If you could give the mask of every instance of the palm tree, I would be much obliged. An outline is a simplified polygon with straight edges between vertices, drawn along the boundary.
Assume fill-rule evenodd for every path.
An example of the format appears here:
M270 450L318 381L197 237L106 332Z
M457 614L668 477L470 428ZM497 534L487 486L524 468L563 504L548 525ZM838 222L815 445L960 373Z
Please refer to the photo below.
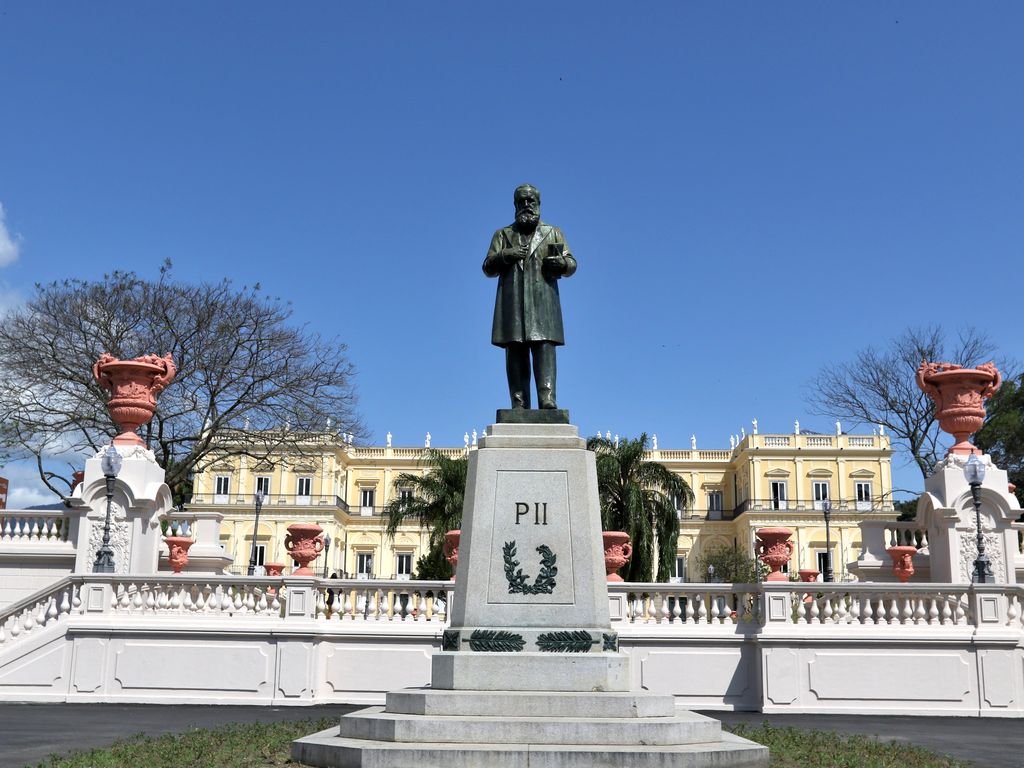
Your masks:
M603 529L624 531L630 535L634 552L623 576L626 581L654 581L654 558L658 560L656 572L658 581L667 581L672 572L676 555L679 523L676 507L677 502L685 509L693 504L694 495L687 482L661 464L646 460L647 434L641 434L640 438L619 440L617 445L606 439L597 436L588 440L588 448L596 453L597 476Z
M426 468L425 474L400 473L392 483L396 491L409 489L413 491L411 498L397 493L384 508L383 513L386 523L386 536L393 538L402 524L414 519L429 532L429 550L418 564L418 572L426 563L433 563L432 570L440 565L448 566L441 556L445 533L450 530L460 529L468 464L468 457L451 458L438 449L426 449L420 465ZM450 573L435 573L429 577L448 578Z

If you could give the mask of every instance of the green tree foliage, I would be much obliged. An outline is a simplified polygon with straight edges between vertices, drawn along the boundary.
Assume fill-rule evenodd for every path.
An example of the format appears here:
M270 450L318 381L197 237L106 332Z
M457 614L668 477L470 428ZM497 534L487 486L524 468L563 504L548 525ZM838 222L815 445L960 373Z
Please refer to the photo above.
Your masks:
M303 451L312 433L322 434L328 426L358 435L365 434L355 412L354 372L342 343L321 337L294 323L289 305L262 293L259 286L237 289L229 282L189 284L174 279L167 261L156 280L143 279L130 272L115 272L98 280L69 279L36 286L34 295L23 305L8 312L0 326L0 423L13 458L34 457L43 482L57 495L66 495L71 485L71 473L86 454L94 454L117 433L105 408L109 395L93 378L92 366L104 351L125 360L149 353L173 355L178 376L158 398L156 415L140 433L166 472L166 481L176 496L191 476L220 455L245 455L260 459L272 453ZM69 460L67 478L52 470L55 457Z
M930 475L935 464L946 452L949 438L939 431L932 401L917 387L915 375L922 359L951 362L967 366L979 364L990 359L996 349L986 335L973 328L965 328L952 337L939 326L908 329L881 348L867 347L859 351L852 360L825 365L808 387L808 406L814 413L851 422L855 425L883 425L891 436L895 448L902 451L919 469L924 479ZM1003 362L1004 374L1010 364Z
M894 501L894 509L898 514L897 521L908 521L916 519L916 510L919 498L919 496L911 499L907 499Z
M987 403L987 419L983 427L975 436L974 441L976 445L990 455L997 466L1007 471L1011 482L1017 486L1016 495L1024 506L1024 374L1014 380L1005 380L1001 387Z
M713 567L713 579L726 583L749 584L761 581L769 569L764 563L742 551L736 546L721 545L707 549L698 557L697 568L702 580L706 578L709 571L709 567Z
M418 580L449 580L452 576L452 569L444 555L442 547L431 547L417 559L414 574L414 578Z
M425 449L421 464L425 469L424 474L400 473L393 482L395 493L383 511L387 536L393 538L402 524L414 519L429 532L428 552L417 562L417 578L450 578L451 573L443 556L444 533L461 528L468 464L468 457L464 456L453 458L438 449ZM405 488L413 491L411 499L402 499L399 492Z
M683 509L693 505L693 493L686 481L660 464L646 459L647 435L643 433L638 439L621 439L617 445L599 436L588 440L588 449L595 451L603 530L624 531L630 535L633 551L631 560L620 573L626 581L667 581L672 572L676 555L679 523L676 507L676 499Z

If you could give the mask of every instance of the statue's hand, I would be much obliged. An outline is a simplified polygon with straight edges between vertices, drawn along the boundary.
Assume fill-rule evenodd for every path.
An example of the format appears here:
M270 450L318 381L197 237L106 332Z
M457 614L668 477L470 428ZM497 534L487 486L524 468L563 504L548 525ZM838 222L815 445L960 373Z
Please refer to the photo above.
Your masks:
M511 264L517 261L521 261L527 258L528 254L527 246L520 246L518 247L502 249L501 254L502 258L505 264Z
M557 275L563 274L566 268L567 264L565 257L561 255L549 255L544 258L543 265L546 270L551 273Z

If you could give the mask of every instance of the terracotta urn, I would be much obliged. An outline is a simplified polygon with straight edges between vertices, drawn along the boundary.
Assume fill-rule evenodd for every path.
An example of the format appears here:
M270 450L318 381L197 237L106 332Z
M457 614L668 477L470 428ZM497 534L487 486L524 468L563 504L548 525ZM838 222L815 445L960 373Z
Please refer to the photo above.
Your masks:
M447 532L444 537L443 552L445 558L450 565L453 574L450 580L454 581L457 567L461 530L452 530Z
M788 581L787 576L780 571L783 565L790 561L794 547L793 542L789 541L792 533L788 528L780 527L768 527L757 530L757 536L756 553L761 560L768 565L771 570L765 581Z
M194 541L191 537L179 536L165 536L164 540L168 547L169 552L168 561L174 574L180 574L189 561L188 552Z
M285 548L291 558L299 563L300 567L293 572L291 576L316 576L315 572L308 567L309 563L316 559L324 548L323 530L320 526L313 523L296 523L288 526L284 542Z
M809 583L812 582L816 582L820 572L815 569L800 569L798 572L801 582Z
M103 353L93 367L93 374L97 382L111 393L107 406L111 418L121 431L113 440L116 445L144 445L142 440L134 431L150 421L156 409L156 396L175 378L176 368L170 353L161 358L156 355L147 355L130 360L120 360L107 353Z
M905 583L911 578L915 571L912 560L914 555L917 551L916 546L903 545L886 548L893 561L893 572L900 582Z
M982 427L986 414L984 400L992 396L1001 384L1002 378L998 369L991 362L980 365L976 368L965 368L954 363L922 361L916 373L917 384L935 403L936 417L942 430L954 436L956 444L950 449L950 453L968 455L977 450L968 438Z
M265 563L264 568L267 576L282 576L285 567L285 563Z
M625 580L616 572L627 564L633 551L629 541L630 537L627 533L619 531L603 531L602 535L607 581L612 582L621 582Z

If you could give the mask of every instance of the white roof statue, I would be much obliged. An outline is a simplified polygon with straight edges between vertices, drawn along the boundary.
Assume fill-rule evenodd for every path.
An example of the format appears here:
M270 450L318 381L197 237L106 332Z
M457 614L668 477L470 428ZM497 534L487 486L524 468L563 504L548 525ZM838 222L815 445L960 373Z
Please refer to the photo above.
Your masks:
M392 438L393 438L392 434L389 430L386 435L386 447L391 448L392 446Z
M695 434L692 434L690 439L691 447L692 451L697 449L697 440Z

